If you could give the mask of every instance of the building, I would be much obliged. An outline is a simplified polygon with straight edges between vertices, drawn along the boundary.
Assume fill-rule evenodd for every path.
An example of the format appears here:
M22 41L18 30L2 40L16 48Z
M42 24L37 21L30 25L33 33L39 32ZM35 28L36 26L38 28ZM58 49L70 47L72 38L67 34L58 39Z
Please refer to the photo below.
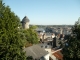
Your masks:
M63 60L63 56L61 52L62 48L61 49L59 48L60 49L56 48L51 48L53 47L49 44L45 43L41 44L37 44L43 49L45 49L45 52L46 50L49 54L48 57L49 55L49 60Z
M43 49L38 45L35 45L28 47L23 50L26 52L26 56L32 56L34 60L36 59L39 60L49 60L49 53Z
M59 50L52 50L51 54L50 55L50 59L48 60L63 60L63 54L61 52L62 49L57 49Z
M50 43L46 42L43 43L37 45L41 46L40 47L49 53L51 52L52 45L51 47Z
M22 20L22 23L21 21L23 29L29 29L29 23L30 21L26 15Z
M42 28L38 28L34 30L37 31L39 33L44 33L46 31Z

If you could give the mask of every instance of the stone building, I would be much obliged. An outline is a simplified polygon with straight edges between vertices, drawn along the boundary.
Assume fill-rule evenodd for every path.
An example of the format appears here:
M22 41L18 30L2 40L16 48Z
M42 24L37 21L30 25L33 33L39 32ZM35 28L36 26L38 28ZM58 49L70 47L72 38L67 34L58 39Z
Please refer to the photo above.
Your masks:
M29 23L30 21L26 15L22 20L22 23L21 21L23 29L29 29Z

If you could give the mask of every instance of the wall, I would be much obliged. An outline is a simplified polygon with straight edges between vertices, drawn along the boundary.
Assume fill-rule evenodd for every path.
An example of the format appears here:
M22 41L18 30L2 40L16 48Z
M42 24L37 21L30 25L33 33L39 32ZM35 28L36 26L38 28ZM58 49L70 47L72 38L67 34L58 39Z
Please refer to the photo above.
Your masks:
M28 21L25 25L25 29L28 29L29 27L29 23Z
M45 60L49 60L49 58L50 54L48 54L44 56Z
M23 29L28 29L29 27L29 22L25 23L22 23Z

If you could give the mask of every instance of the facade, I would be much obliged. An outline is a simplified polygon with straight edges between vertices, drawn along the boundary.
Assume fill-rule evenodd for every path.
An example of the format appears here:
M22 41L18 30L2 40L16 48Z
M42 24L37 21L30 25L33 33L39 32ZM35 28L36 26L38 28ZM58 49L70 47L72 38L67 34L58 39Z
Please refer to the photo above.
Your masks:
M48 54L44 56L44 58L45 60L49 60L49 58L50 54L48 52Z
M23 29L29 29L29 23L30 21L26 15L22 20L22 23L21 21Z

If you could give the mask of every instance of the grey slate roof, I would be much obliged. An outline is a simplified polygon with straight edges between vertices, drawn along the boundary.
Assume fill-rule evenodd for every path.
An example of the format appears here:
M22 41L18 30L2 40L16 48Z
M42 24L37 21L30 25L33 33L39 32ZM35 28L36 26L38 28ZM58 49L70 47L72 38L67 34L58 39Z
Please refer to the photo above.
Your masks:
M49 43L48 42L45 42L43 43L38 44L41 48L46 49L44 48L48 49L52 48L52 46L47 44Z
M39 46L38 45L34 45L32 46L31 46L27 48L24 49L25 53L26 51L26 56L31 56L35 59L36 58L37 59L42 57L43 56L47 55L49 53L43 49Z
M29 21L29 20L27 16L26 16L22 19L22 23L30 22Z
M36 31L46 31L42 28L37 28Z

